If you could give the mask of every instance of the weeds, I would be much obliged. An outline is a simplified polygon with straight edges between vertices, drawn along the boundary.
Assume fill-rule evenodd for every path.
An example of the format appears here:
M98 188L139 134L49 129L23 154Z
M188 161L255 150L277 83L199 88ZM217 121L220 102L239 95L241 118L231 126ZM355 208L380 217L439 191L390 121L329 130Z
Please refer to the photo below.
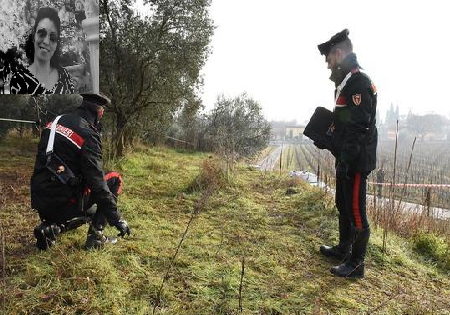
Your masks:
M243 282L245 270L245 256L242 257L241 268L241 273L239 287L239 293L238 298L239 304L238 309L241 314L243 310L242 303L242 296Z
M6 264L5 245L5 241L3 225L1 223L0 226L0 243L1 261L1 265L2 275L1 279L2 287L2 294L1 298L2 302L3 313L5 313L5 305L6 291Z
M181 246L187 235L189 229L196 216L204 209L210 198L219 188L223 186L223 180L224 176L220 168L213 162L206 160L204 160L200 174L194 179L193 183L188 188L188 190L200 190L201 194L199 198L196 202L188 222L169 264L160 286L157 292L155 301L153 303L153 309L152 313L155 314L156 310L161 304L161 298L165 283L169 277L169 274L172 269L175 260L180 250Z
M392 231L400 235L407 236L412 236L415 244L415 248L419 253L421 252L426 256L430 256L436 258L440 262L440 266L446 269L450 270L450 265L446 258L442 259L441 255L436 255L437 243L418 242L418 240L433 239L433 233L439 232L442 236L450 233L450 222L445 220L441 220L430 216L428 212L416 213L412 212L411 209L404 209L403 199L406 191L406 186L413 156L416 138L414 138L412 145L406 172L406 176L402 190L398 200L394 200L395 191L397 164L397 139L395 143L393 171L393 176L389 192L389 202L385 204L378 209L374 209L372 217L375 219L376 224L383 227L383 243L382 250L385 254L387 249L386 246L388 231ZM428 234L423 234L424 227L428 229ZM427 244L423 252L419 249L426 244ZM382 208L383 216L378 215ZM377 197L374 193L373 197L375 201ZM398 135L398 121L397 124L397 131L396 135Z
M377 314L448 314L450 302L450 281L444 269L435 267L439 258L445 257L448 247L433 251L434 246L443 246L440 242L422 240L416 244L392 233L387 240L388 254L382 255L382 232L374 229L369 245L366 278L358 282L330 276L329 268L335 262L321 256L317 245L337 239L336 212L332 196L322 191L273 172L262 173L237 167L231 184L213 163L214 159L204 154L182 152L161 148L145 148L137 150L117 165L125 180L124 191L117 204L134 233L116 245L97 251L82 251L87 227L63 234L54 247L45 252L34 251L32 231L38 216L28 210L26 181L20 177L13 179L3 175L20 163L32 170L32 158L21 157L13 163L3 163L0 184L14 185L16 193L8 189L0 216L5 238L4 247L7 260L3 310L5 314L151 314L156 302L160 302L155 311L162 314L194 315L257 314L366 314L372 311ZM416 254L428 248L433 257L425 261ZM113 228L106 227L105 234L116 232ZM296 194L285 194L288 188L295 190ZM2 162L9 159L0 152ZM208 193L211 186L218 189Z
M201 172L197 176L187 188L187 193L215 190L225 186L227 183L227 179L226 175L218 162L212 159L202 161Z
M388 231L393 224L393 220L395 216L394 210L395 208L395 202L394 195L396 179L397 161L398 136L398 119L396 125L396 133L394 153L393 170L393 175L391 184L389 192L389 208L385 207L384 210L384 223L385 223L383 231L383 245L382 249L385 254L387 249L386 246ZM390 215L387 214L390 213Z
M413 249L426 258L429 259L439 267L450 272L450 247L443 238L433 234L429 233L422 233L424 232L418 234L413 237Z

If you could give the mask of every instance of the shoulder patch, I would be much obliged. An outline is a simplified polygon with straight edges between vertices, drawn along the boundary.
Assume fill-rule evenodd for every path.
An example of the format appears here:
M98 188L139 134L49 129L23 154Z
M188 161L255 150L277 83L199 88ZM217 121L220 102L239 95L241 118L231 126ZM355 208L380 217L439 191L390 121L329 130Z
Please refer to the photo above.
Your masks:
M352 96L352 100L355 105L358 106L361 104L361 94L355 94L353 95Z

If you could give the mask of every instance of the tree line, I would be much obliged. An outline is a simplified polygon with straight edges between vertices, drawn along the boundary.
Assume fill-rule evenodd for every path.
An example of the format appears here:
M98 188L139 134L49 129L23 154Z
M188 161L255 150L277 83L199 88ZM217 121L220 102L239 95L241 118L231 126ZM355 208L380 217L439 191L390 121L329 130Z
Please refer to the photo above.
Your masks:
M205 112L201 99L202 78L200 72L211 52L210 42L214 31L213 21L209 17L210 0L181 1L157 0L145 1L146 15L134 10L132 0L100 0L100 90L111 98L111 104L107 106L104 118L103 133L112 145L112 158L122 157L137 140L152 144L164 143L168 137L181 139L191 144L193 149L219 152L229 164L242 157L250 156L267 145L270 134L270 126L263 116L260 104L244 93L234 97L219 96L211 112ZM79 95L35 96L6 96L0 99L0 116L34 121L40 119L42 124L60 114L76 107L82 101ZM22 125L1 122L0 128L4 135L9 128L17 128Z
M110 115L111 121L110 130L112 137L115 157L122 156L128 147L137 139L153 144L162 142L169 136L180 138L192 144L195 149L221 152L227 161L243 156L253 155L256 149L266 146L269 137L270 129L262 114L260 105L245 94L230 98L219 96L213 110L209 113L200 113L204 107L201 100L201 89L204 82L200 72L211 53L210 41L214 33L214 25L209 15L210 0L181 1L157 0L144 0L145 12L137 12L132 7L133 1L129 0L112 1L108 0L100 0L100 57L100 89L111 97Z

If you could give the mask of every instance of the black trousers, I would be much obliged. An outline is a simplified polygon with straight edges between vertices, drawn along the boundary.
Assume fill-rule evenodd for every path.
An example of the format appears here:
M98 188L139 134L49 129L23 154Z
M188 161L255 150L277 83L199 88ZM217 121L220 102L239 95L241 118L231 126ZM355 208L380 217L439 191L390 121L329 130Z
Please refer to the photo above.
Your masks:
M90 191L86 189L83 193L83 201L81 204L79 200L73 199L63 208L56 211L39 211L39 214L41 221L51 224L53 224L69 226L66 224L76 218L89 218L93 223L96 228L101 229L106 225L106 218L104 214L98 211L92 212L88 210L96 203L89 197L91 196ZM117 198L122 190L123 181L119 173L115 172L109 172L105 174L105 179L112 194Z
M350 239L351 237L352 230L361 231L369 228L369 224L366 211L366 188L368 172L349 171L347 174L336 173L336 187L335 200L337 208L339 212L340 229L343 234L344 239Z

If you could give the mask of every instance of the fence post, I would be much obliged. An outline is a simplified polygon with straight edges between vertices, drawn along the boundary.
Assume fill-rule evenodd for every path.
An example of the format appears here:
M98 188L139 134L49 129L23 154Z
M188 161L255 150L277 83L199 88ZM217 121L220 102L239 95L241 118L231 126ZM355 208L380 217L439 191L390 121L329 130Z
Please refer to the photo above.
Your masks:
M283 147L283 143L282 145L280 155L280 163L279 168L280 174L281 176L282 168L282 159Z
M431 200L431 187L429 187L426 189L425 206L426 204L427 213L427 217L430 217Z

